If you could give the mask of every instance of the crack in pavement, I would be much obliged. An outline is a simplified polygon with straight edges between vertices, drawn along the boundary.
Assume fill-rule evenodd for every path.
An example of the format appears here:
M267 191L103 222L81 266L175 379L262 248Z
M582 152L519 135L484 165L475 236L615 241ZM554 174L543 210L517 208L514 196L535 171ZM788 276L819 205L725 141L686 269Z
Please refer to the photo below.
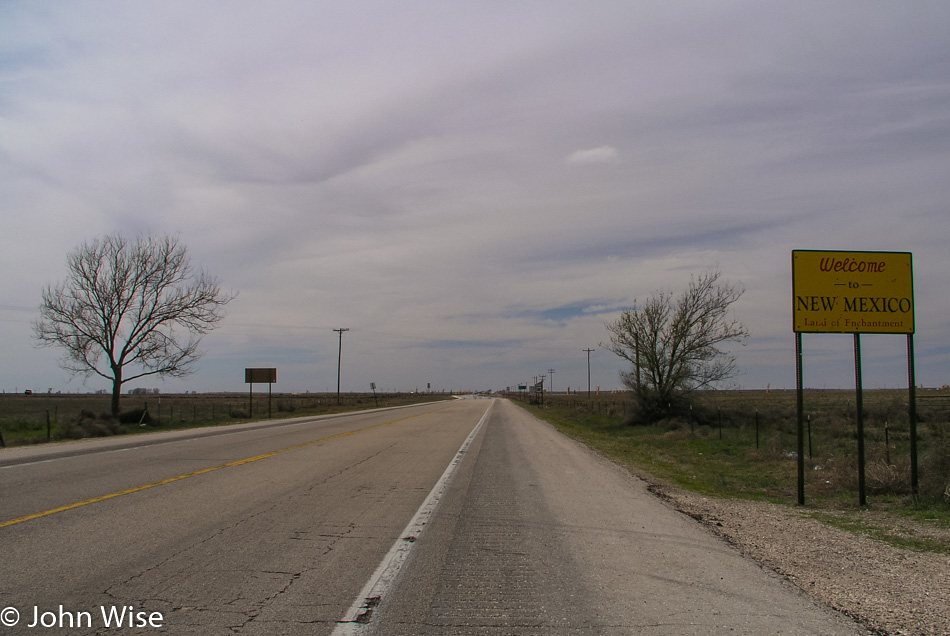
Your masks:
M113 592L116 588L130 586L136 579L140 579L172 562L187 553L215 540L263 515L270 514L273 510L307 494L325 485L355 468L375 458L399 443L395 442L365 457L359 461L348 465L336 472L327 475L321 480L311 483L308 487L287 494L283 497L272 501L267 505L225 526L220 527L210 534L175 552L160 561L123 581L111 585L103 591L106 596L113 599L117 598ZM338 536L330 535L318 535L338 540L355 530L355 526L351 524L345 532ZM334 540L323 553L325 554L332 550Z

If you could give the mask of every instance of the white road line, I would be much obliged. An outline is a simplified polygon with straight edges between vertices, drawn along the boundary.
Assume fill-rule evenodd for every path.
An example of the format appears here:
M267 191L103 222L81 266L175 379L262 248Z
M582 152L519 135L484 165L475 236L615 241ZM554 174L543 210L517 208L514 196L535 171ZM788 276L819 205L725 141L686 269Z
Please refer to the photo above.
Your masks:
M363 626L369 622L373 610L392 586L402 566L447 489L448 484L463 456L489 415L495 400L493 399L479 421L462 444L460 448L409 523L381 562L343 618L339 621L331 636L345 636L358 634Z

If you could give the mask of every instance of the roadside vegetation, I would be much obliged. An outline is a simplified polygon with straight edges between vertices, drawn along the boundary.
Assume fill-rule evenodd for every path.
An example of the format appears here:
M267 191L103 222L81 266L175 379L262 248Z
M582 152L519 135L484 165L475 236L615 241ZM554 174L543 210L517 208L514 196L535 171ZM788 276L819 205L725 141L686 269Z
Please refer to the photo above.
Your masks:
M623 311L617 320L606 324L610 337L608 349L630 364L630 370L620 373L621 381L631 390L640 419L655 421L689 413L692 394L714 387L736 375L738 370L734 356L721 347L726 343L741 342L749 336L749 332L731 313L731 307L743 294L743 289L724 280L718 270L711 270L691 279L687 288L677 296L672 291L658 290L643 301L634 300L634 308Z
M513 400L564 432L646 478L710 496L766 500L787 505L797 505L797 414L794 391L708 391L695 393L687 413L643 424L634 396L629 392L599 396L573 395L545 395L543 408L518 397ZM919 495L911 493L907 391L881 390L864 393L867 507L858 506L857 447L853 391L806 391L806 508L824 522L913 549L950 553L950 391L918 391Z
M117 419L111 416L111 399L110 395L72 394L0 394L0 436L6 446L53 442L63 440L224 425L262 419L321 415L383 407L391 407L451 398L449 393L418 393L342 394L338 402L336 394L272 394L270 401L266 393L255 393L251 400L248 393L162 394L123 396L123 408Z
M62 349L61 367L74 374L104 378L112 383L110 414L112 420L120 420L122 387L133 380L151 376L180 378L191 374L201 355L199 348L201 338L221 322L225 306L236 296L222 289L215 278L192 266L186 247L174 236L141 236L133 241L117 232L82 243L67 256L67 277L63 282L45 286L39 319L34 322L34 335L39 345Z

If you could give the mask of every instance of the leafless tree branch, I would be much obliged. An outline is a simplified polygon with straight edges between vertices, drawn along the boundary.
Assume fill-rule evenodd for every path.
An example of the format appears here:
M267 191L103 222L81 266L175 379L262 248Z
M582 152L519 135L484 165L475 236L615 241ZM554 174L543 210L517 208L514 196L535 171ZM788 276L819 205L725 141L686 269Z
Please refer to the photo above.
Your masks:
M617 320L606 325L611 335L608 349L632 364L632 370L620 373L624 383L633 390L642 409L648 413L660 414L681 404L684 396L695 390L712 387L735 376L737 372L735 357L722 348L726 342L742 342L750 333L739 321L729 316L730 307L740 298L744 290L723 281L717 269L691 280L689 287L677 298L667 291L657 291L637 308L624 311Z
M100 376L113 382L112 413L117 416L122 383L148 375L179 377L189 374L200 355L198 348L199 340L222 320L224 306L236 296L224 291L216 279L202 271L194 272L186 249L175 236L143 237L130 241L118 233L85 242L67 256L67 280L43 289L40 317L32 326L39 346L55 346L64 349L61 367L74 373Z

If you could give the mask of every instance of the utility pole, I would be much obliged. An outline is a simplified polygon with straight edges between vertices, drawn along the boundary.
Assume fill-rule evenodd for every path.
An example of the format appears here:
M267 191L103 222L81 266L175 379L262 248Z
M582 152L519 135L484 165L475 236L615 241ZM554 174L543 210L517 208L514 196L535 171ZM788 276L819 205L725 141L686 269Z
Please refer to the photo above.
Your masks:
M553 394L554 391L553 384L553 376L555 372L554 368L547 370L551 377L550 384L550 390Z
M342 350L342 337L344 332L349 331L349 328L340 328L338 329L333 329L333 331L339 333L339 343L338 366L337 400L337 405L340 405L341 372Z
M596 349L586 349L584 350L587 354L588 380L588 397L590 397L591 392L590 369L590 353Z

